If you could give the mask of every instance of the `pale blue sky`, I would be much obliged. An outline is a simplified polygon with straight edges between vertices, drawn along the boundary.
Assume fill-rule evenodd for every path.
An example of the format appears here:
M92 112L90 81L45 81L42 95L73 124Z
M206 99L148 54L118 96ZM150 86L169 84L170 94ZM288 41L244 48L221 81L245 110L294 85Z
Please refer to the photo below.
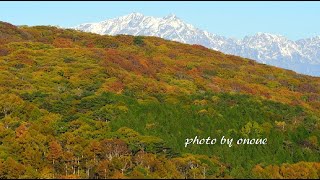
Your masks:
M201 29L220 35L231 37L239 38L259 32L266 32L284 35L293 40L320 35L320 2L204 2L177 2L104 2L94 2L0 2L0 21L5 21L17 25L58 25L64 27L68 27L87 22L96 22L128 14L134 12L139 12L145 15L158 17L162 17L167 15L173 13L186 22L192 24Z

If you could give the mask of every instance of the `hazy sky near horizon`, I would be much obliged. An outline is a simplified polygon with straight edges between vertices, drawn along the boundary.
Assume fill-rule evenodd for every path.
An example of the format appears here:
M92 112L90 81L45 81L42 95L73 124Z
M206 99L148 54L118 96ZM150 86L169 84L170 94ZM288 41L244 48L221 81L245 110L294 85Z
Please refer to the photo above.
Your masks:
M5 21L17 25L58 25L64 27L71 27L82 23L103 21L104 20L121 16L134 12L138 12L148 16L163 17L169 14L175 14L184 21L191 24L200 29L209 31L209 32L229 37L240 38L260 32L265 32L284 35L290 39L295 40L320 35L320 2L221 2L196 1L192 2L188 1L184 2L180 1L172 2L141 2L104 2L100 1L58 2L35 2L0 2L0 21Z

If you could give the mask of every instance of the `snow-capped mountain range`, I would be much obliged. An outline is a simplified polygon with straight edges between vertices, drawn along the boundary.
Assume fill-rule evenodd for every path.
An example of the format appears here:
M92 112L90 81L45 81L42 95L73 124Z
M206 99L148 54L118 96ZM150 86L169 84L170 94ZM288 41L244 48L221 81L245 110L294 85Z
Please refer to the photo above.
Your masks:
M132 13L128 15L95 23L88 23L82 24L72 28L83 31L95 33L103 35L110 35L125 34L132 35L155 36L170 40L176 41L189 44L199 44L212 49L220 51L227 54L231 54L253 59L259 62L295 71L299 73L316 76L320 76L320 36L294 41L290 40L283 36L267 33L258 33L251 36L247 36L242 39L235 39L217 35L197 28L190 24L184 22L175 15L173 14L160 18L149 16L145 16L140 13Z

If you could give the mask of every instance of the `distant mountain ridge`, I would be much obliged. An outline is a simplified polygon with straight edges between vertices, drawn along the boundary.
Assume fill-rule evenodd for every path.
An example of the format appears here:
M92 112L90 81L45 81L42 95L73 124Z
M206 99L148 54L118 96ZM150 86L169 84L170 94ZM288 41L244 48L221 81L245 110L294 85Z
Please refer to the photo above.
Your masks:
M238 39L230 38L214 34L197 28L190 24L186 23L173 14L160 18L150 16L146 16L140 13L133 13L118 18L110 19L96 23L87 23L79 25L73 28L78 30L100 34L114 35L121 34L135 35L154 36L189 44L199 44L209 48L229 54L236 55L257 60L259 62L287 69L293 70L299 73L316 76L320 76L320 36L293 41L281 35L277 35L268 33L261 33L261 32L251 36L247 36L242 39Z

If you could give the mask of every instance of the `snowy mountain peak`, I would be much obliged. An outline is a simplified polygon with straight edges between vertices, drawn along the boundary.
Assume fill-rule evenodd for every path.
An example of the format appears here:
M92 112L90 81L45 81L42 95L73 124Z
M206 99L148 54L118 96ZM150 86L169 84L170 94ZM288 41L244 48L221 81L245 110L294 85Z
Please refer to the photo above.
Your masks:
M256 36L260 36L271 37L278 37L283 35L269 33L265 32L258 32L257 31Z
M284 68L293 70L297 72L312 75L320 76L320 36L293 41L281 35L263 32L259 32L253 35L244 37L243 39L237 39L216 35L207 31L200 30L192 25L184 22L174 14L170 14L162 18L147 16L137 12L136 12L117 18L111 19L96 23L87 23L74 27L75 29L87 32L112 35L123 34L136 35L155 36L170 40L191 44L199 44L215 50L221 51L228 54L231 54L253 59L259 62Z
M172 13L164 17L162 18L164 19L168 19L175 20L180 19L174 14Z
M137 17L138 16L139 17L144 16L144 15L138 12L135 12L131 13L127 16L133 17Z
M281 35L268 33L259 32L257 33L252 36L247 36L243 39L257 39L265 41L287 41L288 39L284 36Z
M122 15L122 19L140 19L144 17L144 15L140 13L136 12L133 12L133 13L123 16Z

